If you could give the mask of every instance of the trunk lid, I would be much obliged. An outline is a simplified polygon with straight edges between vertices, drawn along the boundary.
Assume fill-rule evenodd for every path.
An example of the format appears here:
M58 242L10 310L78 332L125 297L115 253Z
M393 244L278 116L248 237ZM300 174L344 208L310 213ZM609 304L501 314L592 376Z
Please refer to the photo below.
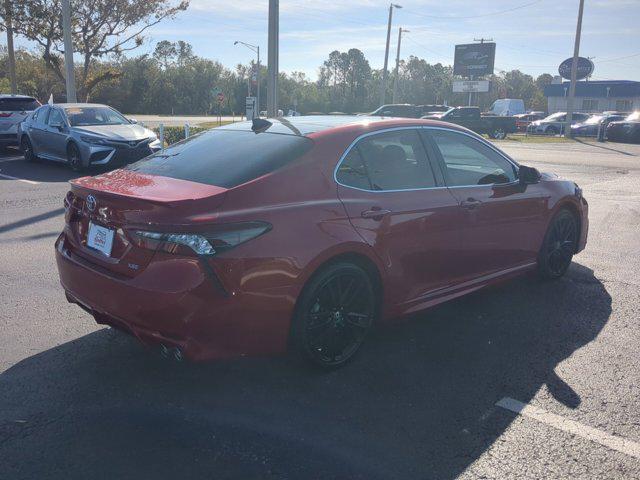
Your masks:
M86 177L71 181L71 188L65 200L66 212L65 216L67 236L71 245L72 253L98 270L105 270L110 274L131 278L142 272L153 258L154 251L136 245L133 232L137 230L166 231L172 227L179 228L215 219L217 210L222 205L226 192L224 188L178 179L138 173L126 170L116 170L96 177ZM113 237L110 255L88 246L90 223L107 229L107 235Z

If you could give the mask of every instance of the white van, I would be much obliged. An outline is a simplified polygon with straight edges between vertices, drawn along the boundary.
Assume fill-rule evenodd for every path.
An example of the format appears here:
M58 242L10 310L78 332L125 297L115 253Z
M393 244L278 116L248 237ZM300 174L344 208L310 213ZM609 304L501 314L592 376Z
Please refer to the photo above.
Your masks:
M497 99L492 105L488 113L499 116L511 116L519 114L525 113L524 101L521 99Z

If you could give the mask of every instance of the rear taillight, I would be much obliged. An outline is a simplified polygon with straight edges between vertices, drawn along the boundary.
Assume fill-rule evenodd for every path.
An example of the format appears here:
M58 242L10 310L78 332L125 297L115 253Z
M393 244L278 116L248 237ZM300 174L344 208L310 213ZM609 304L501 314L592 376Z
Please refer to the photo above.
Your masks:
M70 190L65 197L63 202L65 211L65 221L67 224L71 222L75 216L78 210L78 198Z
M10 117L12 114L12 112L0 112L0 117L3 118Z
M224 252L261 235L271 230L271 225L265 222L241 222L243 223L225 224L217 225L209 230L197 233L174 233L143 231L133 231L133 241L140 247L155 250L159 250L174 254L209 256Z

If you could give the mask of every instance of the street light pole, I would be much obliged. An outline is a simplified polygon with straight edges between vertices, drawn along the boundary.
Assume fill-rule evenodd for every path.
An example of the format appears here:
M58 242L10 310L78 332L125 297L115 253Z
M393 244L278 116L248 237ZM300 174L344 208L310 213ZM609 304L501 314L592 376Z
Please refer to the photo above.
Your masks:
M388 23L384 64L381 81L380 90L380 105L384 105L386 98L386 90L387 74L388 60L390 44L390 38L392 21L393 9L394 7L400 9L403 7L399 5L391 3L389 9Z
M574 47L573 59L572 60L571 75L569 93L567 100L567 111L565 131L565 137L571 137L571 126L573 118L574 100L575 96L577 71L581 33L582 22L584 6L584 0L580 0Z
M77 101L75 84L73 54L73 47L71 31L71 23L70 0L62 0L63 33L64 45L65 70L66 72L66 84L67 102L72 103Z
M5 17L7 41L8 59L8 66L11 90L11 94L17 94L17 85L15 67L15 54L13 42L12 13L11 0L5 0L4 4L5 8Z
M257 57L257 61L256 66L257 70L256 75L257 90L256 95L256 101L258 113L259 118L260 106L260 81L261 77L260 66L260 47L256 45L249 44L241 41L235 41L234 45L240 44L245 46L256 53ZM250 88L249 90L249 96L251 95Z
M398 39L397 52L395 69L394 73L393 94L393 104L397 103L397 95L399 80L399 69L400 53L401 45L402 33L409 33L409 30L403 29L401 27L399 28Z
M279 44L279 0L269 0L268 23L268 60L267 117L276 117L278 108L278 66Z

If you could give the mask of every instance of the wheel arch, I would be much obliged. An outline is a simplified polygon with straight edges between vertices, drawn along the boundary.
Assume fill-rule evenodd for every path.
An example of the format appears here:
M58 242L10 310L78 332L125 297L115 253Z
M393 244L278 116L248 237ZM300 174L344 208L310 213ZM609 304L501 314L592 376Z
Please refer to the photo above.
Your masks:
M298 303L304 290L310 282L320 271L329 266L341 262L352 263L362 268L367 274L373 283L375 295L378 300L377 308L380 314L384 305L384 268L378 258L368 245L353 242L350 246L339 251L331 250L322 254L317 257L309 264L306 274L302 280L302 286L298 292L293 312L294 316L298 307Z

